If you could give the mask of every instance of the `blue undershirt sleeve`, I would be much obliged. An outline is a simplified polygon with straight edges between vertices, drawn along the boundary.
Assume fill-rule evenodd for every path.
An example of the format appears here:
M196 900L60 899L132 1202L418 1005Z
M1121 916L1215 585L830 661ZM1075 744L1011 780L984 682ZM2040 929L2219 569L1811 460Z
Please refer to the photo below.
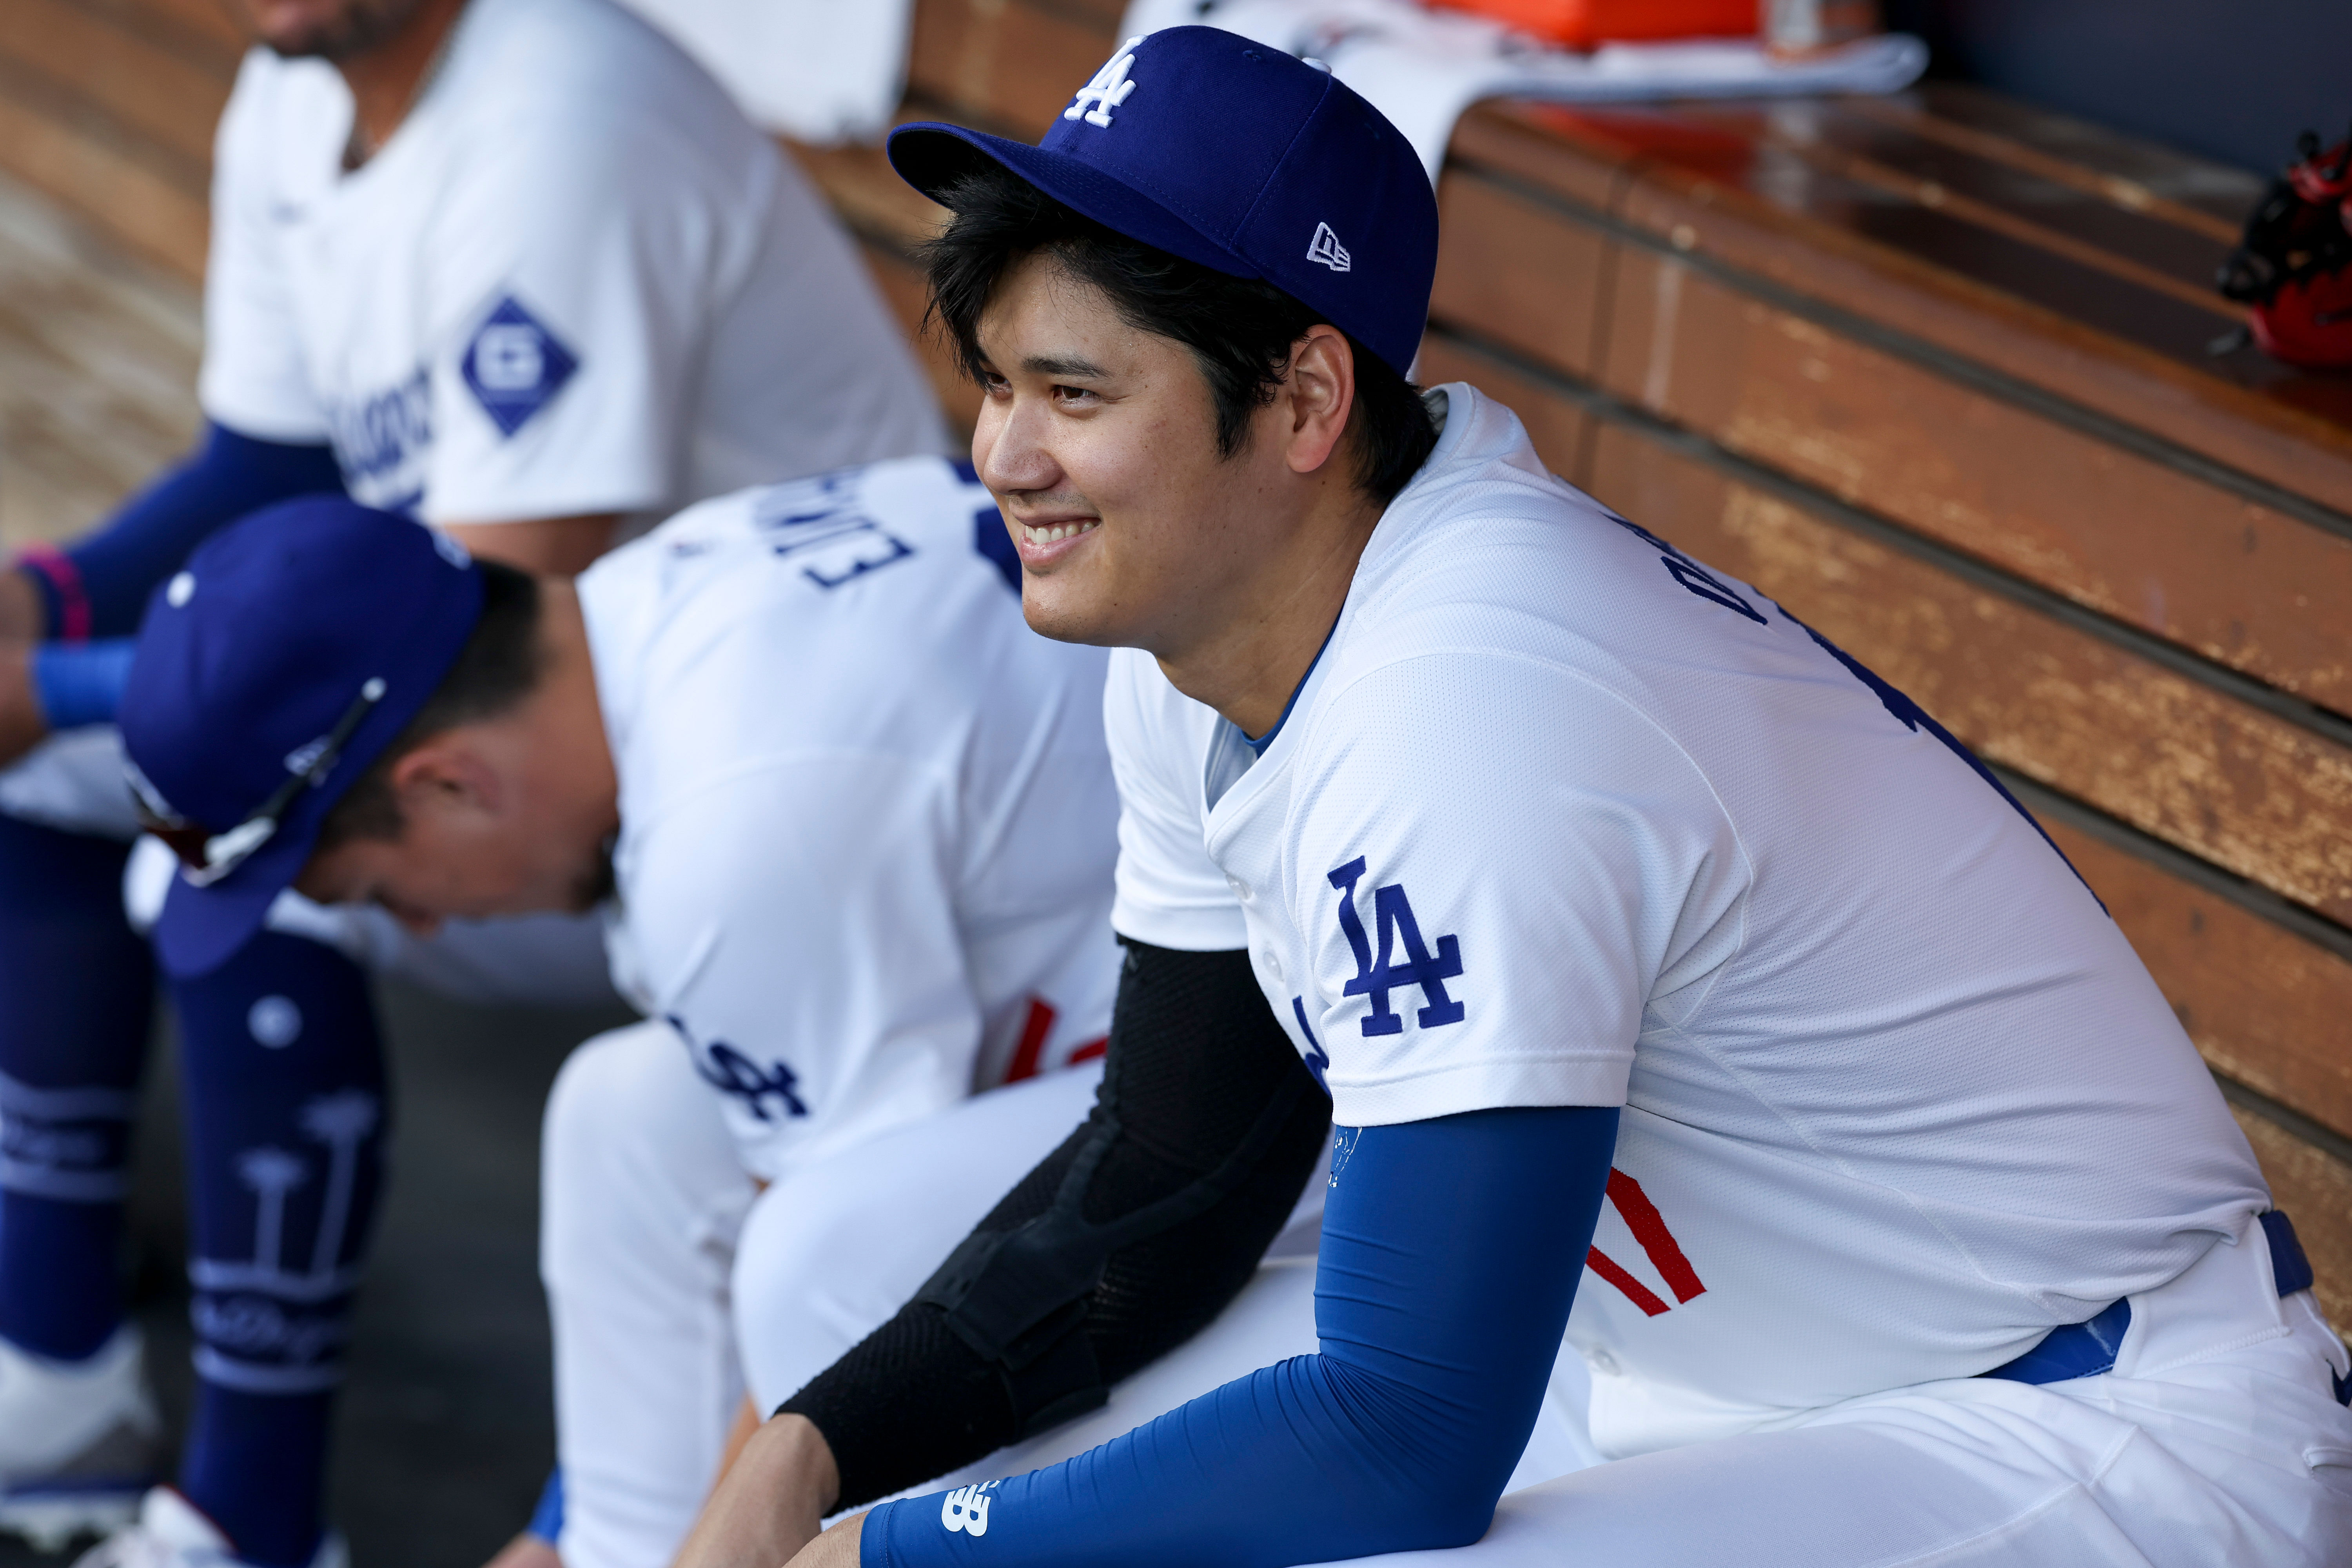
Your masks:
M1615 1108L1496 1109L1398 1125L1338 1131L1315 1292L1320 1352L1255 1372L1066 1463L985 1486L883 1504L867 1515L860 1545L863 1568L990 1563L1004 1568L1196 1568L1202 1563L1262 1568L1467 1544L1483 1535L1537 1417L1604 1195L1619 1116Z
M45 642L35 646L30 658L30 680L47 728L54 731L113 721L137 645L134 637L112 637L84 643Z
M331 448L323 445L295 445L255 439L210 423L195 452L130 500L107 522L58 552L31 552L19 565L43 599L47 637L77 639L134 635L149 595L215 530L275 501L322 491L342 493L343 482Z

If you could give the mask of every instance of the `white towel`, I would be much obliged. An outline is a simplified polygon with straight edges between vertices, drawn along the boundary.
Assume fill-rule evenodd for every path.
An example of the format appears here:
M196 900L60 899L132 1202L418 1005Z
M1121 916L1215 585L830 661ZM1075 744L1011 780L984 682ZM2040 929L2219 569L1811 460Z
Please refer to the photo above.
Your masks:
M624 0L668 33L711 71L758 124L798 141L818 144L877 139L887 130L904 94L912 0Z
M1456 120L1478 99L1508 96L1584 102L1837 92L1892 93L1915 80L1927 65L1927 47L1910 35L1879 35L1806 60L1776 61L1752 38L1607 45L1588 55L1553 48L1481 16L1426 11L1406 0L1131 0L1121 36L1127 38L1189 22L1216 26L1294 55L1321 60L1407 134L1434 181Z

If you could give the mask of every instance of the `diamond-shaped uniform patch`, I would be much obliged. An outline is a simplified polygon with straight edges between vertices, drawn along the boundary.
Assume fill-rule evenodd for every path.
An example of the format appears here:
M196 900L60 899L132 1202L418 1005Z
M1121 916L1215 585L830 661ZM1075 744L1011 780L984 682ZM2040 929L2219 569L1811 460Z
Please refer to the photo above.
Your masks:
M510 295L502 298L482 321L462 356L461 377L504 437L511 437L557 395L580 366L577 357L548 329Z

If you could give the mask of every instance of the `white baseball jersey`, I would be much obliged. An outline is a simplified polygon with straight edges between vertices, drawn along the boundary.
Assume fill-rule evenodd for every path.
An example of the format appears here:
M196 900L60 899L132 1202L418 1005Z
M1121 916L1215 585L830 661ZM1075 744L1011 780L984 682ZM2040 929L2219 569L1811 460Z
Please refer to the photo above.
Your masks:
M354 498L434 521L490 521L610 511L654 516L717 493L872 458L945 449L944 430L927 384L845 235L803 178L674 44L610 0L469 0L437 71L396 133L357 172L341 168L353 108L341 79L327 63L249 53L218 130L201 401L208 416L249 437L331 444Z
M1274 741L1252 766L1231 724L1175 691L1146 654L1115 654L1106 710L1123 803L1117 927L1135 938L1191 949L1247 946L1267 998L1329 1088L1339 1124L1391 1124L1499 1106L1622 1105L1611 1189L1568 1333L1593 1367L1592 1436L1612 1457L1749 1429L1856 1394L1989 1370L2046 1333L2173 1278L2267 1201L2252 1156L2168 1005L2098 902L2032 824L1904 698L1871 681L1755 589L1710 572L1547 474L1515 416L1457 384L1438 447L1372 533L1329 642ZM1528 1194L1527 1225L1540 1231L1545 1194Z
M914 458L705 502L606 557L579 584L619 792L615 979L651 1016L667 1019L717 1090L751 1170L770 1181L851 1141L932 1114L980 1088L1100 1053L1116 988L1118 955L1109 920L1118 810L1101 726L1105 653L1037 637L1022 618L1015 557L992 500L961 466Z

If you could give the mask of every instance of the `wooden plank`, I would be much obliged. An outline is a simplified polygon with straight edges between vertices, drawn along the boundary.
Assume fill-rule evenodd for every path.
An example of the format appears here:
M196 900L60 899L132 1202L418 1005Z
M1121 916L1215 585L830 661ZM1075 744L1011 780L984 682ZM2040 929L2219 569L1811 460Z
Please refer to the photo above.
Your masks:
M14 0L0 8L0 55L79 99L113 123L122 135L153 142L200 173L208 167L213 132L233 80L234 61L192 59L171 47L174 39L144 37L117 26L103 14L64 0Z
M1433 317L1469 324L1583 379L1597 379L1603 320L1604 273L1615 248L1599 229L1564 221L1558 213L1478 175L1456 171L1444 175L1439 187L1442 242L1431 304Z
M41 114L15 94L0 91L0 166L89 218L127 247L192 280L202 277L208 231L205 198L83 129Z
M2107 906L2202 1053L2215 1069L2341 1133L2352 1134L2352 1043L2346 1038L2346 1020L2352 1019L2352 961L2046 813L2042 825Z
M2218 296L2212 279L2236 237L2112 201L2078 182L2053 179L2042 168L2030 168L1922 132L1915 123L1847 107L1842 99L1818 99L1764 105L1690 106L1685 112L1766 145L1790 150L1806 163L2017 237L2189 302L2230 322L2242 319L2242 310Z
M2117 447L1746 296L1667 256L1630 248L1616 262L1608 353L1597 380L1613 393L1759 462L2097 610L2339 712L2352 713L2352 537L2326 531L2126 448ZM1450 238L1487 258L1483 276L1532 272L1500 229L1479 233L1464 225ZM1480 329L1496 333L1515 318L1489 312ZM1537 254L1559 248L1546 230Z
M185 447L200 423L194 393L201 341L197 293L188 281L129 261L115 246L56 204L11 180L0 178L0 540L11 547L84 530Z
M2315 1268L2315 1295L2340 1334L2352 1323L2352 1167L2315 1146L2296 1138L2258 1114L2232 1107L2272 1187L2274 1205L2289 1215Z
M85 8L133 30L169 41L171 47L193 57L225 62L231 73L252 39L250 29L240 11L239 0L78 0Z
M1670 110L1571 110L1557 106L1492 102L1472 110L1457 130L1451 154L1592 209L1597 184L1627 229L1757 279L1759 287L1861 319L1916 342L1924 352L1968 362L2173 445L2187 453L2352 513L2352 381L2299 373L2243 354L2221 363L2204 357L2202 311L2022 242L1937 212L1895 192L1843 179L1790 153ZM1620 186L1593 178L1598 169L1627 172Z
M2121 647L1837 524L1621 423L1607 422L1594 442L1591 493L1781 602L1917 700L1983 755L2336 921L2352 922L2352 751Z
M1066 1L1051 5L1028 0L917 0L909 53L909 94L937 100L957 112L1027 141L1034 142L1110 53L1117 41L1118 15L1114 7Z
M1853 100L1856 108L1885 107L1891 115L1910 119L1922 132L2028 167L2063 168L2097 181L2102 194L2117 204L2138 210L2156 211L2193 226L2201 219L2206 232L2234 237L2262 195L2266 181L2256 173L2198 158L1963 83L1934 81L1898 100Z

